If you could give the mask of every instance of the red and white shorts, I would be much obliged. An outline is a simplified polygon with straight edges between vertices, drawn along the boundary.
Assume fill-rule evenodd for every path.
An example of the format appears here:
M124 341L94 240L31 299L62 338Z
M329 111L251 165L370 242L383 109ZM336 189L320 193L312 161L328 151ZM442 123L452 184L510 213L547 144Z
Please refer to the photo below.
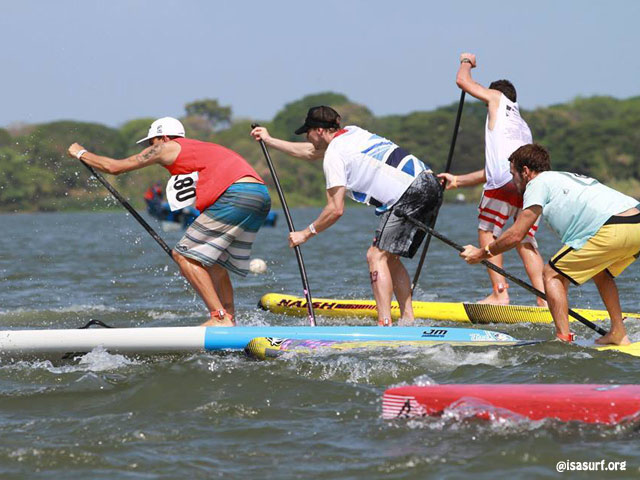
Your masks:
M515 220L522 207L522 196L513 182L510 182L505 185L497 189L489 190L484 191L478 208L479 212L479 221L478 230L491 232L495 238L500 236L508 219L512 217ZM540 218L538 218L521 243L530 243L533 247L537 249L537 242L535 238L535 234L538 228Z

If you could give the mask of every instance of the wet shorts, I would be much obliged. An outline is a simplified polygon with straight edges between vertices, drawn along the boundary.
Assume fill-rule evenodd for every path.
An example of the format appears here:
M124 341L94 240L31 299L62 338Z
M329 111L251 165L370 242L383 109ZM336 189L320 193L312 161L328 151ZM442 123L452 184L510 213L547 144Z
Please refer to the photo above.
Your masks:
M483 231L492 232L494 238L498 238L502 233L504 227L508 219L512 218L515 220L522 207L522 197L518 191L514 183L510 181L509 183L497 189L489 190L485 190L478 208L479 212L479 222L478 229ZM535 234L538 228L540 218L538 218L521 243L530 243L537 249L537 242L535 238Z
M640 214L628 217L612 216L586 244L578 250L565 246L554 255L549 262L551 267L574 284L581 285L601 272L605 270L613 277L617 276L640 256Z
M426 224L430 215L442 202L442 189L435 175L430 171L424 171L416 178L396 203L382 215L376 231L373 246L390 253L409 258L414 256L426 234L411 223L396 216L393 212L402 212Z
M249 270L250 256L254 240L270 209L271 203L266 185L255 183L235 183L224 192L213 205L208 208L193 222L175 248L178 253L195 260L206 266L217 264L241 276L246 276Z

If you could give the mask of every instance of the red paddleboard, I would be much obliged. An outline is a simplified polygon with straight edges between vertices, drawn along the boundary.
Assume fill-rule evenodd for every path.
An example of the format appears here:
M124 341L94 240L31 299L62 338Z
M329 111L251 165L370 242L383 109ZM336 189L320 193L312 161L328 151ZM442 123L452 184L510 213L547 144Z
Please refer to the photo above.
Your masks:
M504 418L512 417L516 414L534 420L551 418L563 421L579 421L589 423L615 424L628 417L632 416L640 411L640 385L555 384L455 384L449 385L406 386L387 389L383 396L383 419L390 419L441 415L445 409L455 407L470 409L474 416L487 419Z

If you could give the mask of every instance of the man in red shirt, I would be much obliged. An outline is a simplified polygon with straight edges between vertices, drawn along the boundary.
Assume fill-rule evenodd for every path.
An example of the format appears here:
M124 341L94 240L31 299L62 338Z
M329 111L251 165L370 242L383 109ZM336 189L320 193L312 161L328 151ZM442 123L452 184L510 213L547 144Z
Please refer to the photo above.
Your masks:
M136 143L148 142L149 146L140 153L121 160L117 160L91 153L75 142L68 149L68 154L103 172L115 175L157 164L167 169L172 175L167 185L167 199L174 211L193 204L202 213L187 230L172 252L181 272L196 290L209 309L211 318L202 325L221 326L233 326L234 305L233 290L228 271L244 276L248 273L251 248L256 235L270 209L270 198L264 182L251 166L238 154L217 144L184 138L185 132L181 122L171 117L164 117L153 122L146 137Z

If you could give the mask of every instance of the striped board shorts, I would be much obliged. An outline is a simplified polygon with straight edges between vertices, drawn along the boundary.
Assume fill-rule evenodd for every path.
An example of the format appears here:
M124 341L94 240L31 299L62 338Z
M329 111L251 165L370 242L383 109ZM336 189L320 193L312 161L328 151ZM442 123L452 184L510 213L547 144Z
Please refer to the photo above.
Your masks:
M522 207L522 196L518 191L514 183L511 181L505 185L496 189L488 190L484 190L478 209L479 213L478 217L479 221L478 229L483 231L492 232L494 238L498 238L502 233L507 220L512 217L515 220ZM535 234L539 226L540 216L529 231L521 243L530 243L533 247L537 249L537 242L535 238Z
M246 276L249 270L250 258L253 242L271 207L271 200L266 186L258 183L234 183L223 194L192 223L174 249L182 255L200 262L203 266L208 267L218 264L228 270L241 276Z

